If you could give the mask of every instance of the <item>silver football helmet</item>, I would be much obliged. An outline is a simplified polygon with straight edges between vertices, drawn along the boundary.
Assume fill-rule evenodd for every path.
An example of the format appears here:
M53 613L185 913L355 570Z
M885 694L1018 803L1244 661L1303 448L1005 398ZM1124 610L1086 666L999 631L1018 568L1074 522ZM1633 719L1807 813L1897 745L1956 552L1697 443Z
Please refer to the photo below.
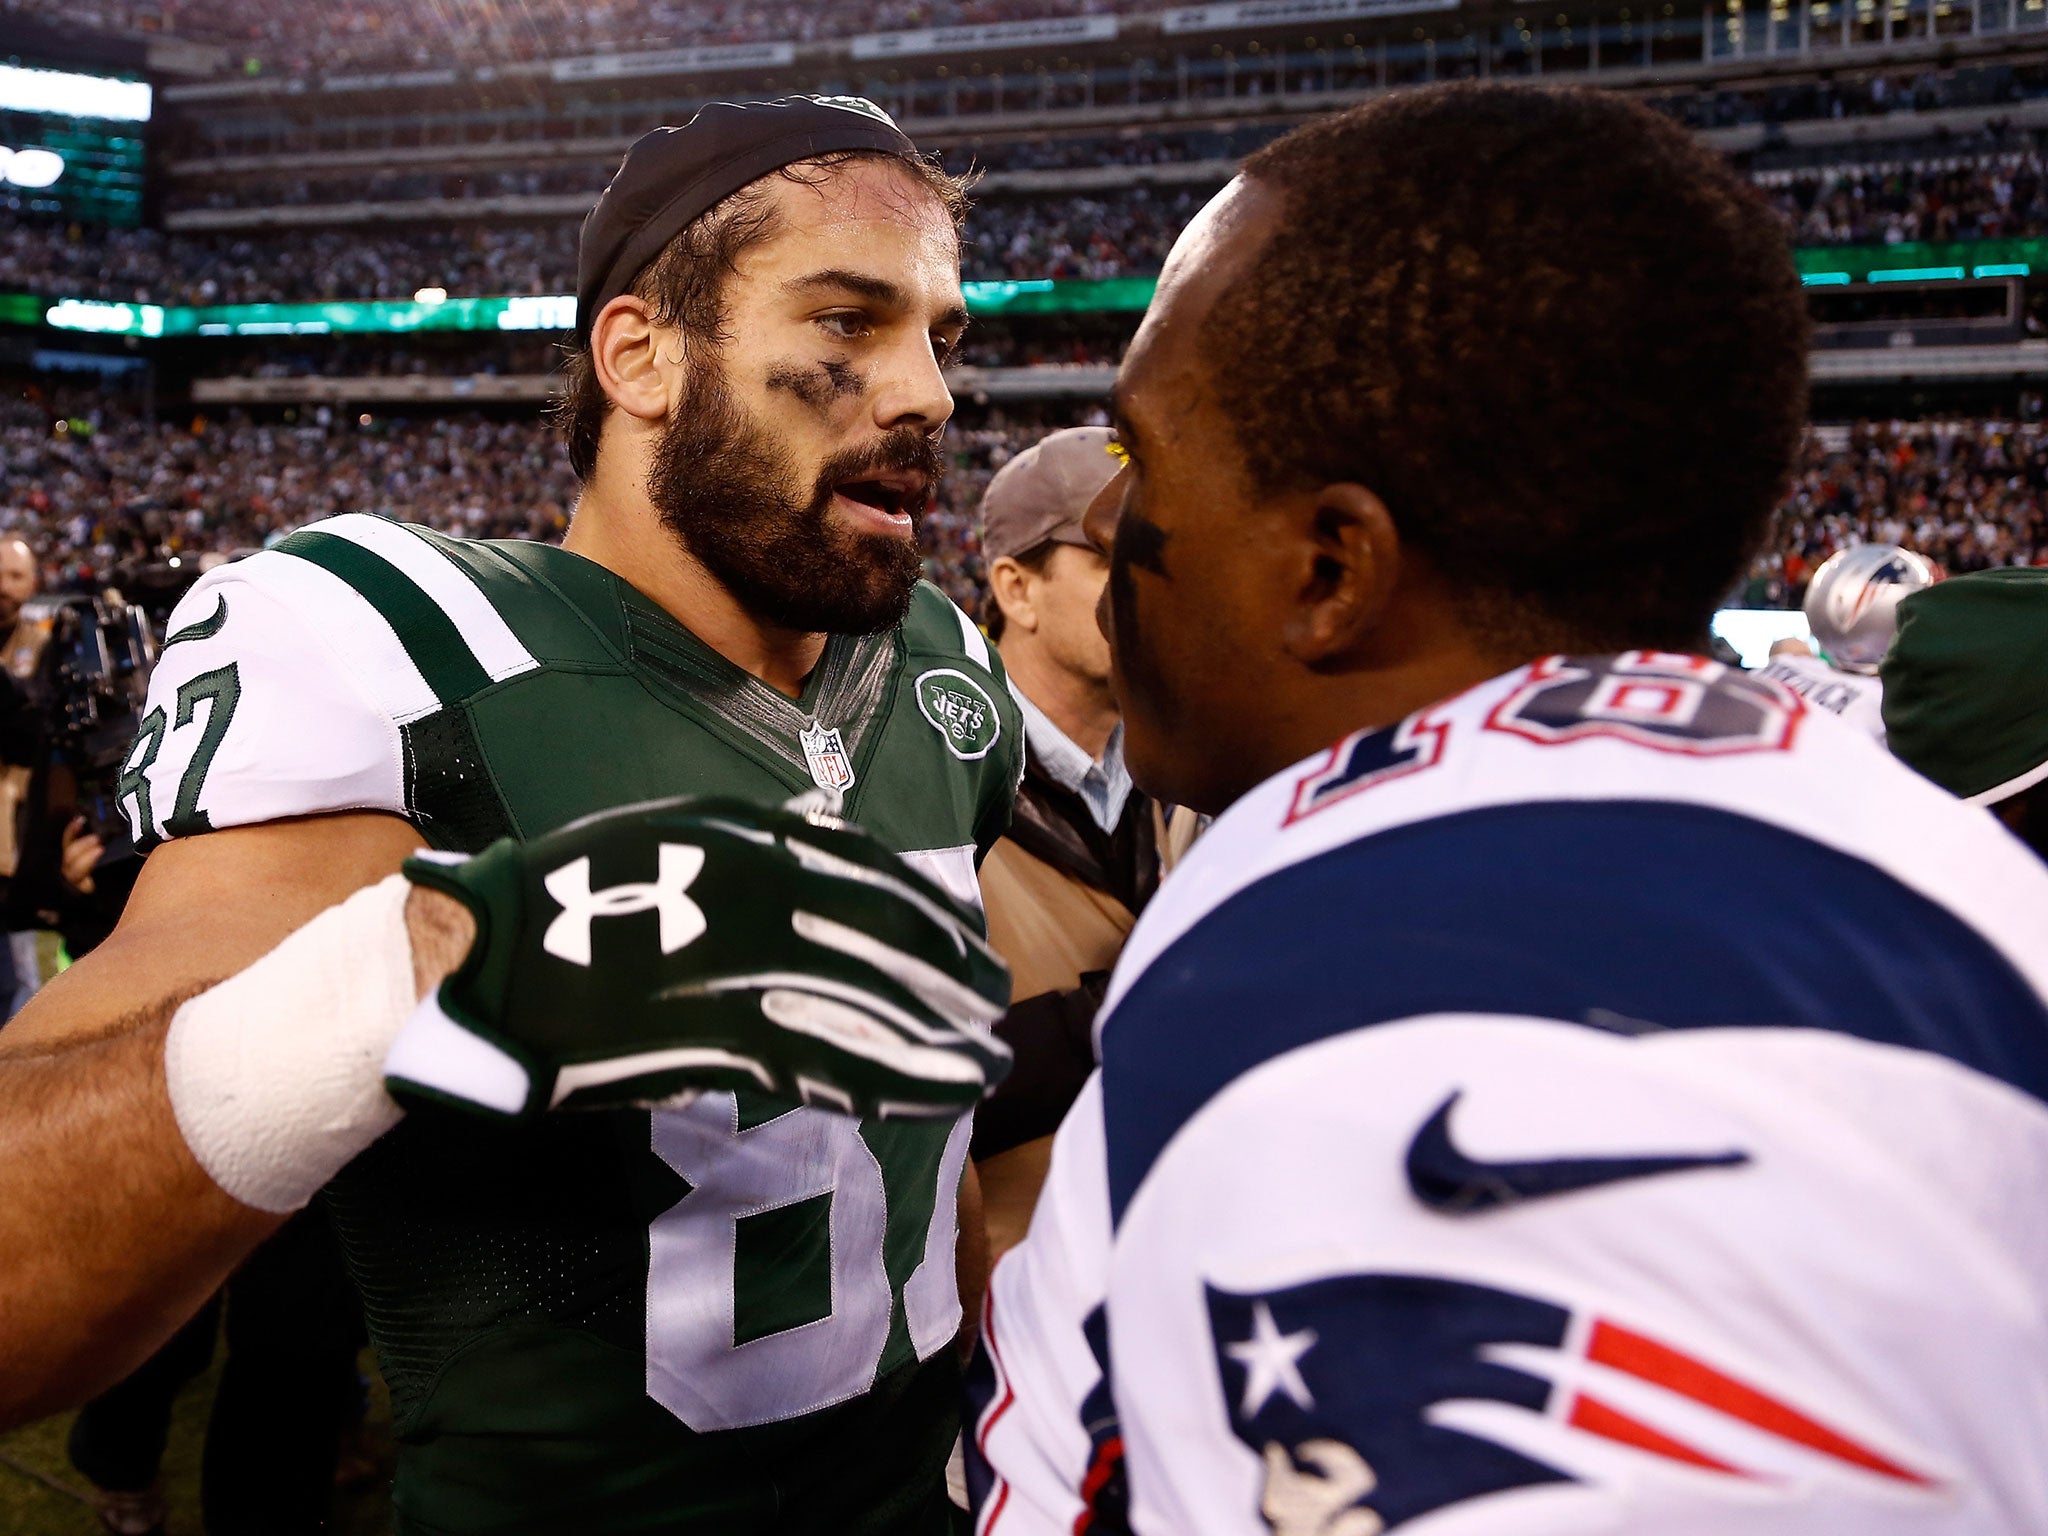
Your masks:
M1834 666L1851 673L1875 674L1895 634L1897 605L1906 595L1938 582L1941 572L1927 558L1892 544L1868 543L1846 548L1825 561L1809 582L1803 609L1817 645Z

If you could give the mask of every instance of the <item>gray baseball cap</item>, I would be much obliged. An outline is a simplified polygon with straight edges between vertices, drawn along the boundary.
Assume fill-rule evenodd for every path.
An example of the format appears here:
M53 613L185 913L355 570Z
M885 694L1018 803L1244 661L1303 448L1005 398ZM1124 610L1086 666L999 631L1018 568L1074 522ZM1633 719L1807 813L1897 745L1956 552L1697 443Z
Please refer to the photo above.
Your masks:
M1081 427L1055 431L1005 464L990 481L982 501L983 547L985 558L1019 557L1052 541L1092 549L1081 523L1090 504L1120 469L1124 460L1113 448L1114 434L1108 427Z

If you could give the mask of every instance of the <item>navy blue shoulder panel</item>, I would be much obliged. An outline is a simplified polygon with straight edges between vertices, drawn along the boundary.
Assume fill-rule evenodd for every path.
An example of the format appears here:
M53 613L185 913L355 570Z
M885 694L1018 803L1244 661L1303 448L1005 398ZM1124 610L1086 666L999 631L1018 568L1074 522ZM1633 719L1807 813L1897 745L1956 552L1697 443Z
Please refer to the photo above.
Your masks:
M1103 1029L1103 1076L1113 1210L1118 1218L1168 1139L1206 1102L1240 1075L1283 1052L1360 1027L1438 1012L1507 1013L1620 1029L1752 1026L1812 1027L1937 1053L2048 1100L2048 1010L2010 963L1965 922L1869 863L1752 818L1682 803L1539 802L1471 811L1389 830L1285 869L1233 896L1163 951L1125 995Z

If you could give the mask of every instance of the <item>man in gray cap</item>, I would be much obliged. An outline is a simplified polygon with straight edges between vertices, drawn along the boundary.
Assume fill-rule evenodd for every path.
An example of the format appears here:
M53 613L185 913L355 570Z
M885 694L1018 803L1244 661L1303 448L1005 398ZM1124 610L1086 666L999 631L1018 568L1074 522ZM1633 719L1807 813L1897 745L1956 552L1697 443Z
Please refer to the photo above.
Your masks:
M958 1054L1000 1013L1000 969L978 934L976 864L1008 822L1023 734L1001 667L970 620L920 577L914 528L930 497L951 400L940 369L965 324L956 240L963 192L866 101L803 97L710 108L638 141L584 228L565 428L584 491L565 547L467 542L360 515L331 519L205 578L176 611L120 794L149 860L118 932L8 1027L0 1077L0 1425L88 1394L171 1331L284 1216L323 1190L358 1285L403 1445L393 1498L406 1536L612 1536L659 1530L833 1536L940 1536L958 1415L956 1221L970 1126L956 1112L994 1073ZM530 921L491 912L478 882L526 861ZM658 802L680 794L726 797L678 831ZM836 1040L847 1054L802 1069L803 1055Z
M1123 463L1106 426L1055 431L1002 467L987 487L981 511L990 594L985 616L1024 711L1026 770L1010 831L991 852L981 871L991 941L1012 968L1012 1008L997 1030L1016 1055L1012 1075L978 1114L973 1146L993 1254L1021 1241L1044 1178L1053 1132L1093 1067L1090 1026L1109 971L1160 876L1168 831L1153 802L1134 787L1123 760L1121 724L1110 682L1110 651L1095 614L1109 568L1082 530L1083 515Z

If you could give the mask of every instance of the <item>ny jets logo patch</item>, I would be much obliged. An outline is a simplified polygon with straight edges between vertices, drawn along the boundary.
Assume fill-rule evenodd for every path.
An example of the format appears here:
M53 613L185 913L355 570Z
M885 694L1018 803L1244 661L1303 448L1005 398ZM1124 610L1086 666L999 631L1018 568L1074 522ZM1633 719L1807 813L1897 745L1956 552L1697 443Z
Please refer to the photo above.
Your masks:
M550 923L541 940L544 951L569 963L587 967L592 963L592 926L597 918L626 916L654 909L658 915L660 953L666 955L685 947L705 931L707 924L702 910L686 893L703 868L706 853L698 846L661 843L655 881L625 883L592 892L589 856L581 857L547 874L542 884L563 909Z
M1000 720L994 702L978 683L960 671L936 668L917 677L914 691L923 716L941 736L951 753L962 760L977 760L987 755L1000 736Z
M839 728L826 729L815 718L798 734L813 781L821 789L843 792L855 782L855 774Z

